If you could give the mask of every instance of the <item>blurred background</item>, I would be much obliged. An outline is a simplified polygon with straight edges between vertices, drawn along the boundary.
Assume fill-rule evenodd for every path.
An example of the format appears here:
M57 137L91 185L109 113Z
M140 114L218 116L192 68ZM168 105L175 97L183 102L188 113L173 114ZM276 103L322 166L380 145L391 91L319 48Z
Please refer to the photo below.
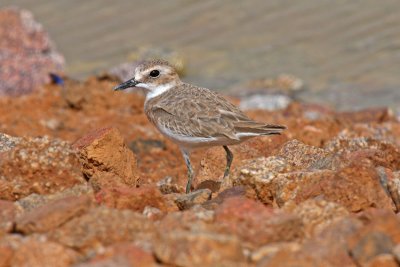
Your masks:
M148 55L173 55L184 63L185 81L224 92L236 92L245 91L256 81L275 78L285 74L294 79L303 90L296 93L297 97L306 101L330 104L342 110L379 106L389 106L396 109L400 102L400 2L393 0L376 1L372 0L339 0L335 1L317 0L292 1L286 0L221 1L205 0L201 1L187 0L152 1L138 0L88 0L84 1L72 0L1 0L0 8L12 5L30 10L36 20L48 31L58 50L66 59L65 73L71 77L83 79L90 75L104 73L114 66Z

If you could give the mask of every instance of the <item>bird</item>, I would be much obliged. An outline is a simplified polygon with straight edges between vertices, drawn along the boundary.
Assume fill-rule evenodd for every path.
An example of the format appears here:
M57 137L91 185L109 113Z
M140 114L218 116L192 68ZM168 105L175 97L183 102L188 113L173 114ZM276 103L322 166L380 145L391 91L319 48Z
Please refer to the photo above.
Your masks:
M143 88L146 94L144 104L144 112L151 123L165 136L179 146L188 171L187 175L186 194L190 193L194 174L189 154L195 149L216 146L222 146L226 154L226 163L223 180L229 175L230 170L233 159L233 154L228 146L238 144L253 137L280 134L286 127L281 125L269 124L252 120L242 111L238 107L231 103L216 92L209 89L196 86L182 81L173 65L164 60L154 59L139 63L136 67L132 78L114 87L115 92L129 88Z

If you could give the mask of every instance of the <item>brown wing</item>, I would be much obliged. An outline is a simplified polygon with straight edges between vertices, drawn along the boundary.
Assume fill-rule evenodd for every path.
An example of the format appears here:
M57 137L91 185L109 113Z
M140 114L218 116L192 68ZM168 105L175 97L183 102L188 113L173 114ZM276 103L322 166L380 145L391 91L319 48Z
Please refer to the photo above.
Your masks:
M266 134L278 133L277 128L282 129L282 126L268 125L256 122L247 117L241 110L216 93L204 88L200 88L185 84L185 87L167 92L159 102L153 106L152 112L155 116L153 117L157 124L175 133L188 136L205 137L217 137L224 136L233 140L238 140L236 133L240 132Z

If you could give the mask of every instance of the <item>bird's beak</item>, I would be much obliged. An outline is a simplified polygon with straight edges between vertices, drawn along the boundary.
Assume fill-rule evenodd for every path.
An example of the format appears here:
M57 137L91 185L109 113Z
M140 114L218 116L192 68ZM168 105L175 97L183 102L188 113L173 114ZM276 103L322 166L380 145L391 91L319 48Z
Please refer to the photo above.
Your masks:
M114 91L123 90L129 88L134 87L139 83L141 83L137 81L133 78L129 80L118 85L119 86L114 87Z

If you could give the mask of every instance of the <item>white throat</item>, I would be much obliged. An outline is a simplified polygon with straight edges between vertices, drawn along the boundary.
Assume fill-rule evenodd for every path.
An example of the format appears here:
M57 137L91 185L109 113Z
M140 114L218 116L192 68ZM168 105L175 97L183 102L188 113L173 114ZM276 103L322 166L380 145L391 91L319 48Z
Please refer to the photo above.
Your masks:
M176 86L176 82L171 82L166 84L160 85L154 88L147 93L146 100L147 101L162 94L172 88Z

